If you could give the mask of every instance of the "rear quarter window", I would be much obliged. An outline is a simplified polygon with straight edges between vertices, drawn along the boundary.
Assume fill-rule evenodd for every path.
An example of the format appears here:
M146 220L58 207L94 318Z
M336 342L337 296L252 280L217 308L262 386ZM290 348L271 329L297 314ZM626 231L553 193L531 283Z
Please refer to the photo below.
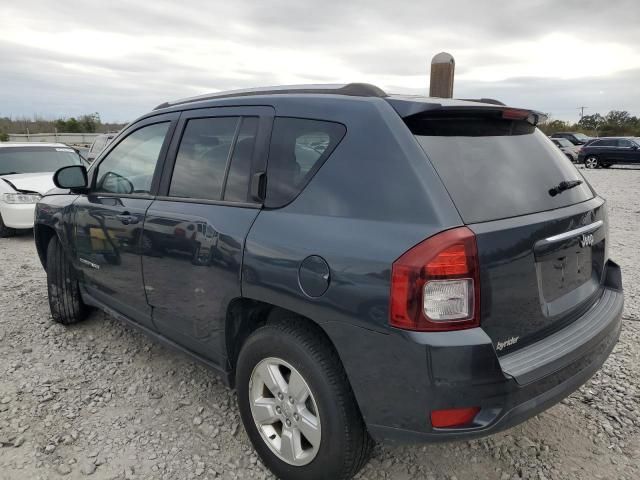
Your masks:
M523 215L563 207L588 200L593 197L593 192L582 176L563 153L540 131L526 121L486 117L463 116L433 117L426 116L407 119L407 124L436 169L453 200L465 223L475 223ZM554 196L548 192L561 181L581 180L583 184Z
M317 120L282 117L277 117L274 122L267 168L267 191L265 205L273 208L285 205L293 200L302 190L311 179L315 173L331 154L346 133L346 127L339 123Z

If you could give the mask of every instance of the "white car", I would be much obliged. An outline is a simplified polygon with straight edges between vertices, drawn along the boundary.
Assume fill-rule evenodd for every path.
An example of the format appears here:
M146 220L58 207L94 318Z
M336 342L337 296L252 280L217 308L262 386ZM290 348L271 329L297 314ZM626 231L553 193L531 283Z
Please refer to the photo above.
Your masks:
M75 150L63 144L57 143L0 143L0 237L7 237L13 235L16 229L28 229L33 227L35 205L42 195L54 187L53 180L53 173L62 166L83 164L83 160Z

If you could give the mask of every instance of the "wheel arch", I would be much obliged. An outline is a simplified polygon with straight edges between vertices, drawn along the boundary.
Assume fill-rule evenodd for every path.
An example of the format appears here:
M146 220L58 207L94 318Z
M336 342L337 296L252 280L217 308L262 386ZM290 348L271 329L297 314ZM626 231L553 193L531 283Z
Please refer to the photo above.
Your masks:
M225 345L228 371L231 387L234 387L235 379L235 371L239 354L245 341L256 330L265 324L291 320L299 321L311 326L330 346L340 359L340 355L336 346L320 323L309 317L285 308L264 302L243 297L235 298L228 306L225 327Z
M34 238L38 255L41 263L44 269L46 270L47 258L47 248L49 243L54 236L57 236L55 229L47 225L40 224L36 224L34 227Z

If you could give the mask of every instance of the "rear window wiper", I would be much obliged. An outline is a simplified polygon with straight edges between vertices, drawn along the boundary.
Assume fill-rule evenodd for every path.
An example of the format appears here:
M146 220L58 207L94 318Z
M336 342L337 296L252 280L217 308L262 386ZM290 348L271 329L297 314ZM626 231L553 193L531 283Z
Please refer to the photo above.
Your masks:
M549 193L552 197L557 195L565 191L573 188L582 184L584 182L581 180L573 180L569 181L562 181L556 186L550 189Z
M19 172L2 172L4 173L0 173L0 176L9 175L16 174Z

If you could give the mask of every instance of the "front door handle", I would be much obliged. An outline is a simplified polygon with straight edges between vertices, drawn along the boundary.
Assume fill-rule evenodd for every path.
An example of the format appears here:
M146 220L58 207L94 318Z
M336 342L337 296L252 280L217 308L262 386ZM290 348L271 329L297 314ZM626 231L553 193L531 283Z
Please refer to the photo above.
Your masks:
M123 213L125 214L117 215L116 217L122 224L127 225L131 225L139 223L139 220L137 216L131 215L127 213Z

